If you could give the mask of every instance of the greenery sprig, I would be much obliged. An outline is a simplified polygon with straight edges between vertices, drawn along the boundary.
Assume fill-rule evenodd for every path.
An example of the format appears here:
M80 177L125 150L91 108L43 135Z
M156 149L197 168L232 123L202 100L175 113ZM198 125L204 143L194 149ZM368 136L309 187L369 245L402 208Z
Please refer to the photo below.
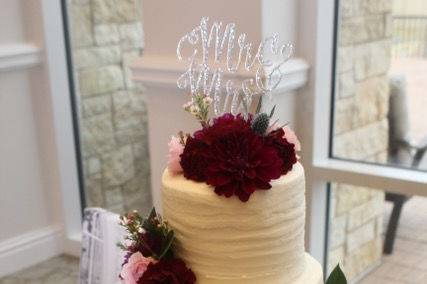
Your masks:
M125 238L129 244L123 243L118 244L120 248L126 251L132 250L135 248L143 248L151 254L150 256L157 260L159 260L165 256L172 254L171 247L175 239L174 232L168 225L156 211L154 207L147 218L142 218L137 211L136 211L120 216L120 225L124 227L128 233ZM147 243L147 239L154 240L160 244L160 248L156 252L152 245L152 244Z
M209 108L212 103L212 98L203 94L197 94L192 97L192 100L187 103L183 106L184 110L190 113L195 116L197 120L201 123L203 127L207 126L209 123Z

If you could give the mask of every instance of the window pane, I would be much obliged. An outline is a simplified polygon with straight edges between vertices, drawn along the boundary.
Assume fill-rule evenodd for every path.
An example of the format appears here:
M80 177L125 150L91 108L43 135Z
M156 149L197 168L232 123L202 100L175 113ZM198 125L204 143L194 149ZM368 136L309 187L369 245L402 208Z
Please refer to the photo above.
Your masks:
M75 86L73 95L76 102L75 108L78 116L82 167L83 171L85 207L102 207L117 213L122 213L135 209L143 213L149 212L152 206L150 186L150 171L148 147L147 114L145 100L142 87L132 81L129 66L132 61L142 53L143 48L142 21L139 15L138 0L125 1L122 8L129 12L125 15L118 17L116 5L103 7L102 14L97 6L87 1L74 1L64 1L67 8L70 46L69 47L73 63L72 70Z
M368 188L363 188L345 184L339 184L333 183L331 187L330 217L328 243L329 241L327 267L329 273L339 262L350 281L366 284L391 283L427 283L427 233L425 226L427 219L427 197L414 196L409 198L405 197L400 217L398 223L392 252L383 254L386 234L391 216L392 209L398 207L384 198L398 200L399 196Z
M338 0L334 87L334 110L332 148L332 157L400 166L427 170L427 155L423 155L427 144L427 120L423 117L427 104L427 44L427 2L415 0L394 0L370 1Z

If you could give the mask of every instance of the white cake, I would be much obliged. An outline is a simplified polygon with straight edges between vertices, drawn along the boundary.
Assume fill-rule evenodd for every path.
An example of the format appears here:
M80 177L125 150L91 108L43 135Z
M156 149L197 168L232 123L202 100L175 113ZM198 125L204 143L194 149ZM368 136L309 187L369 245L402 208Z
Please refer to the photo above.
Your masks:
M215 194L213 188L204 183L199 183L186 179L182 174L173 175L166 169L162 179L163 187L163 215L175 232L177 240L176 252L196 274L198 284L286 284L318 284L323 282L321 265L304 252L305 190L304 168L298 162L288 174L272 182L272 188L266 191L258 190L250 198L249 202L242 202L235 196L228 198Z

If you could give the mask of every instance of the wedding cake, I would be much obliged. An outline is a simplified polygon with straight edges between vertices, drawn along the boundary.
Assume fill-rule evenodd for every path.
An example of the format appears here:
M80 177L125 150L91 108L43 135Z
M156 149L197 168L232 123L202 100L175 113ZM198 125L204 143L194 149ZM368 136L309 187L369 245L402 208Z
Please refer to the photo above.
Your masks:
M244 203L237 198L225 199L217 195L209 185L188 180L182 175L173 175L166 169L163 175L163 214L175 232L178 241L176 251L179 257L183 258L196 274L197 283L204 284L283 284L287 283L298 284L319 284L323 282L321 265L304 251L305 195L304 169L300 163L296 163L291 171L273 182L271 190L255 192L249 201Z
M305 202L305 182L304 169L299 160L300 143L292 129L274 117L275 107L267 112L264 99L278 84L282 76L279 69L289 57L292 50L292 45L279 45L276 36L265 39L254 54L245 34L236 36L234 24L229 24L222 30L222 23L215 22L208 29L208 19L203 17L199 25L179 40L177 51L178 59L188 62L189 68L178 80L178 87L189 90L190 100L183 106L184 110L194 116L202 127L193 133L178 132L169 143L168 165L162 177L163 218L154 209L146 220L135 212L122 217L121 222L128 232L127 241L121 246L127 252L120 276L126 284L165 283L184 284L319 284L323 282L322 267L304 250ZM255 78L235 82L230 79L223 84L223 70L234 75L241 68L246 72L255 71ZM269 52L278 59L275 64L264 56ZM214 52L213 60L209 60L209 50Z
M289 57L292 52L292 45L279 45L277 35L266 39L259 46L257 54L251 55L251 43L247 42L244 33L238 37L238 45L233 44L235 36L234 24L227 25L221 35L221 23L214 22L209 30L207 18L202 18L200 25L180 39L177 50L178 58L183 61L183 46L190 46L189 69L178 80L178 87L191 90L191 100L183 107L201 123L202 128L192 134L180 133L179 137L173 137L170 143L169 164L162 177L163 215L176 236L175 254L185 262L196 275L197 284L280 284L291 283L318 284L323 281L321 266L304 250L305 198L305 179L303 167L298 161L299 142L294 132L288 127L280 127L277 120L273 122L274 107L269 114L261 112L262 97L254 114L249 112L256 96L264 96L276 87L281 78L280 67ZM224 68L232 73L237 71L241 64L246 71L256 68L256 78L238 83L228 80L225 89L221 87L221 73ZM268 52L274 53L272 57L278 58L276 67L264 57ZM219 67L212 68L209 57L209 46L214 53L214 58ZM225 64L220 64L223 47L227 52L224 59ZM237 58L233 58L233 49L238 46L239 50ZM221 45L228 39L227 49ZM213 108L214 118L208 117ZM224 111L229 104L230 111Z

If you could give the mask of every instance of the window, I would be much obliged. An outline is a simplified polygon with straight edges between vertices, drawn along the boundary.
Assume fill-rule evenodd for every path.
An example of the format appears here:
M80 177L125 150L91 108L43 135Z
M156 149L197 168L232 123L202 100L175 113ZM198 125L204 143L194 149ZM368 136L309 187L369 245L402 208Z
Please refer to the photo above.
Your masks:
M418 6L417 15L412 14L415 1L365 1L337 0L334 29L332 79L331 87L332 99L332 110L330 146L330 158L358 162L363 169L365 163L377 164L423 171L427 170L427 124L422 114L427 106L427 96L423 93L427 86L427 63L426 57L427 29L427 3ZM388 188L378 189L365 186L357 180L353 180L349 183L335 182L331 177L329 208L329 229L327 233L327 259L326 264L328 272L340 261L350 281L376 281L380 283L390 281L389 276L384 271L394 266L400 270L408 269L408 274L422 276L424 271L399 259L399 255L410 247L418 246L420 250L426 249L418 239L412 237L406 238L402 237L407 231L416 230L416 226L410 228L397 226L398 234L386 233L394 225L389 225L389 220L399 220L389 215L396 203L387 204L386 200L398 197L405 201L410 195L405 194L405 187L398 189L399 195L390 192ZM418 196L415 204L412 198L404 207L402 218L422 219L416 211L417 204L427 204L427 199ZM396 236L396 243L384 247L394 247L394 252L383 258L384 239ZM416 260L415 256L406 258L408 262ZM405 276L399 276L399 281L406 281ZM421 231L415 234L423 235Z
M423 118L424 110L427 106L427 96L424 92L427 88L427 3L418 1L361 1L339 0L336 28L333 105L334 105L331 155L336 158L384 164L421 170L427 170L427 121Z
M420 40L414 40L412 51L399 56L399 24L395 12L399 4L413 1L386 0L382 1L318 0L315 9L312 1L302 0L299 51L312 67L312 75L300 101L300 124L305 130L301 138L305 145L304 151L307 174L309 213L309 250L319 259L324 259L325 273L338 261L343 262L345 271L351 280L357 282L379 263L387 263L382 255L384 234L389 218L390 204L384 201L388 193L396 193L404 197L427 194L427 175L423 167L426 158L422 154L423 138L427 133L425 121L417 119L417 108L421 110L423 97L410 90L416 89L414 82L421 83L422 72L408 72L397 64L407 60L422 60L419 54L415 58L416 51L422 49ZM420 197L413 197L407 203L420 200L427 202ZM420 34L417 24L415 31L408 33ZM406 101L408 105L402 108L402 101ZM396 249L395 256L400 254L401 249ZM407 68L416 68L411 62ZM419 100L413 104L413 97ZM378 283L388 282L376 279ZM414 10L421 11L420 5ZM310 118L306 110L310 110Z

